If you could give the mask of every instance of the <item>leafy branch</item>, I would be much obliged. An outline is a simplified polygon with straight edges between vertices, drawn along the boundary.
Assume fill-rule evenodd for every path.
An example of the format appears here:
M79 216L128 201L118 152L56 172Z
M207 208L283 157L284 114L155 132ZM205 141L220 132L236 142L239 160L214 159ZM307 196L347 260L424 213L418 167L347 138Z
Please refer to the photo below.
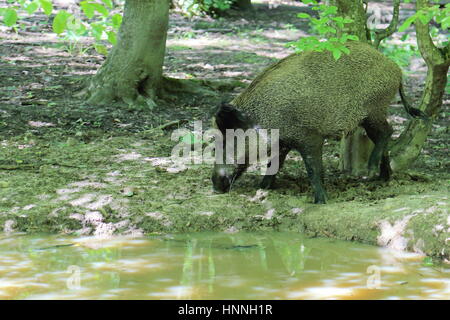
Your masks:
M338 34L338 30L343 30L346 24L353 22L353 20L349 18L345 18L337 15L337 6L320 5L314 0L303 0L303 3L308 4L314 4L312 10L318 11L319 18L312 17L307 13L299 13L297 16L302 19L307 19L311 27L320 37L314 36L304 37L296 41L287 43L287 46L292 47L298 52L305 51L318 51L316 52L330 51L335 59L338 60L342 55L342 53L348 54L350 51L344 44L349 40L359 40L357 36L346 33L339 32L340 36L335 36Z
M399 20L399 14L400 0L394 0L394 4L393 15L392 19L388 27L385 29L376 30L375 33L375 37L373 45L377 50L382 40L390 36L395 32L397 31L397 28Z
M102 44L102 40L106 40L113 45L116 43L116 34L122 22L122 14L113 12L115 8L112 0L84 0L79 3L79 10L72 13L65 10L59 10L54 15L54 7L51 0L7 0L8 6L5 8L0 8L0 16L7 27L18 28L17 24L24 16L34 14L41 9L47 16L54 16L52 26L54 32L59 35L63 35L65 39L70 41L77 40L83 36L92 36L96 41L93 47L100 53L106 55L107 51L106 47Z

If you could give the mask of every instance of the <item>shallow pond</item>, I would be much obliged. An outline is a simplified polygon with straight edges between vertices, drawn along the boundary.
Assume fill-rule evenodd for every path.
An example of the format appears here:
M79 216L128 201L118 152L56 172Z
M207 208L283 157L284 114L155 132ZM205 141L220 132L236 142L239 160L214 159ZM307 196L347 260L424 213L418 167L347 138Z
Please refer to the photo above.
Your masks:
M269 233L197 233L154 236L143 238L124 238L102 239L91 237L65 237L53 235L32 236L20 234L0 235L0 299L450 299L450 267L441 265L425 266L422 256L395 252L387 249L349 242L318 238L308 239L293 233Z

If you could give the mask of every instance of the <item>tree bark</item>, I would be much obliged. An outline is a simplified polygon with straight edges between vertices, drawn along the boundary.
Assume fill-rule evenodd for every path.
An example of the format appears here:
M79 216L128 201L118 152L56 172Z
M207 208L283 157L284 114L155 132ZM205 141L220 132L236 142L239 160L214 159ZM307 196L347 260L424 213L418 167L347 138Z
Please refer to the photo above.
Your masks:
M389 25L386 29L376 30L375 33L375 38L373 44L373 45L377 50L382 40L392 35L397 29L398 24L399 20L400 2L400 0L394 0L393 3L394 8L393 9L393 17Z
M407 168L419 155L421 150L432 127L432 120L437 116L441 109L443 97L447 80L447 75L450 64L450 43L444 48L437 48L434 44L430 35L429 24L426 25L417 20L415 24L418 45L422 56L426 63L428 68L424 92L423 92L419 108L430 116L431 120L425 122L420 120L414 119L410 121L406 129L395 142L391 150L391 166L393 170L401 170ZM416 5L416 11L428 7L430 1L426 0L417 0Z
M99 104L107 103L113 100L121 100L130 104L139 103L153 105L155 97L162 84L162 68L164 59L168 24L169 0L127 0L125 4L123 22L118 33L118 40L105 62L90 82L88 89L90 103Z
M358 36L359 40L364 42L368 42L367 32L366 21L367 23L366 11L364 7L364 0L332 0L330 3L338 8L338 15L345 18L349 18L354 21L346 24L344 29L337 31L341 33L346 33Z
M233 6L241 10L248 10L253 8L251 2L251 0L235 0L233 4Z

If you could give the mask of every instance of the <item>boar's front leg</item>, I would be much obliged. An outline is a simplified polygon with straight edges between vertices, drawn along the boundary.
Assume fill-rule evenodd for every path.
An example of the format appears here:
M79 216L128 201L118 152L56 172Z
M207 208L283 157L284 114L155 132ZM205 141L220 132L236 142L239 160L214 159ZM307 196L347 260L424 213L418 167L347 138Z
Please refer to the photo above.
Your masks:
M323 186L323 179L322 150L324 139L319 136L315 137L309 135L307 143L303 143L298 149L303 159L309 179L314 191L314 203L319 204L325 204L327 200L326 192Z
M268 189L273 188L274 183L276 175L281 169L288 154L290 150L288 147L280 145L279 148L279 155L277 155L273 158L270 161L267 166L269 168L273 165L274 161L279 161L278 166L278 170L272 174L266 174L260 184L260 188L264 189Z

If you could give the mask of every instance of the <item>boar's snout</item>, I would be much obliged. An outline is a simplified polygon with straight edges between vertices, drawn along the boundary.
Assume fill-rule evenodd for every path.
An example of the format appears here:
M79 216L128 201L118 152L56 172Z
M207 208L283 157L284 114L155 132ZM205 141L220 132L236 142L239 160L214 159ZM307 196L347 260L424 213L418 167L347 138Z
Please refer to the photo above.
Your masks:
M214 168L212 176L213 190L219 193L224 193L230 191L231 186L236 177L236 170L235 166L231 165L224 165L216 164Z
M214 170L212 177L213 188L214 192L219 193L225 193L229 191L231 186L231 177L225 176L227 175L222 175L218 172Z

